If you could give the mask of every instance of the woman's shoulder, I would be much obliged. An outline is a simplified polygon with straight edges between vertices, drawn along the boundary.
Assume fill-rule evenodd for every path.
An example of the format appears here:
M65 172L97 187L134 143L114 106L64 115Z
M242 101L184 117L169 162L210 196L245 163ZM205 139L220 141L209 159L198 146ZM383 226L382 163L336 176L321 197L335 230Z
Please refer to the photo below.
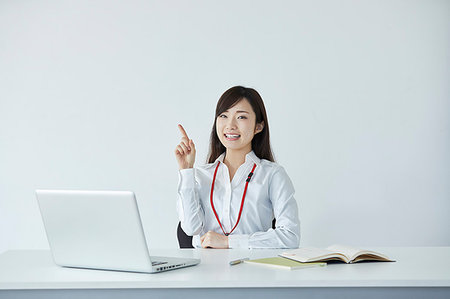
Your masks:
M216 162L210 163L199 164L194 167L200 170L207 170L212 168L217 165L217 160Z
M275 162L269 161L271 160L261 159L260 162L261 166L265 168L270 169L274 171L276 171L283 168L281 165Z
M293 185L291 180L288 174L283 166L275 162L274 162L267 160L261 160L261 165L265 167L265 171L268 175L269 188L276 188L273 190L278 190L281 188L292 188L293 190Z
M214 163L207 163L199 164L194 167L197 175L199 176L203 175L210 176L214 173L215 167L216 165L217 167L217 162L212 162Z
M289 177L284 167L278 163L263 159L261 159L261 165L264 170L268 173L270 173L272 178L275 176L283 178L287 178Z

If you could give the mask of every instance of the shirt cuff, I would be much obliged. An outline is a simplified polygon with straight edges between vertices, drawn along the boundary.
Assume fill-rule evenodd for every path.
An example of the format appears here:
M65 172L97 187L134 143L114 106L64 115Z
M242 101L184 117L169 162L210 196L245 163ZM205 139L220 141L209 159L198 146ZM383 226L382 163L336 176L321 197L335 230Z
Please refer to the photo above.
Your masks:
M194 168L186 168L188 169L183 169L179 170L179 185L180 189L188 189L195 188L195 173Z
M248 249L249 241L249 235L244 235L240 234L242 235L229 235L228 238L228 242L229 248L239 248Z
M192 246L195 248L202 248L201 244L200 235L194 235L192 241Z

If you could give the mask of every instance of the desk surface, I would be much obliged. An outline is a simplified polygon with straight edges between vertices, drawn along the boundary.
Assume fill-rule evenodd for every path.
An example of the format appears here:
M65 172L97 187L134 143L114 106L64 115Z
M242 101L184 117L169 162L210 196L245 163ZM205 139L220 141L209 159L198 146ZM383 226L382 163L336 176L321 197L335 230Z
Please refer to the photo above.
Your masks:
M354 264L334 263L323 267L288 270L249 264L229 265L230 260L247 257L253 258L272 257L285 250L258 250L176 249L151 251L152 255L187 257L201 258L201 265L155 274L147 274L123 272L80 269L59 267L53 263L50 251L42 250L20 250L8 251L0 255L0 289L78 289L151 288L224 288L308 287L450 287L450 247L393 247L389 248L369 248L385 254L398 262L391 263L358 263Z

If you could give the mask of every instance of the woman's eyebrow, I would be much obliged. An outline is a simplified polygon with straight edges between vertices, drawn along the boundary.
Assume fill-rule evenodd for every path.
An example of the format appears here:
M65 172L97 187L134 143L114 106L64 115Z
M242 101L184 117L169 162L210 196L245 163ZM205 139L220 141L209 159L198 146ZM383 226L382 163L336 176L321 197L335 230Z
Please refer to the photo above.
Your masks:
M236 111L236 113L245 113L249 114L249 112L242 110L238 110L240 111ZM225 111L223 112L230 112L227 110Z

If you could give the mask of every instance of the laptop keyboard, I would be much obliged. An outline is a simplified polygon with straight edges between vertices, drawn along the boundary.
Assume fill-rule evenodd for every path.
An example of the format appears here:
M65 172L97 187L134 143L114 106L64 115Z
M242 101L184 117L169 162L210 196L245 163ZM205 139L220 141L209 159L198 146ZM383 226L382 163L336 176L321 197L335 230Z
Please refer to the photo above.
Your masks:
M167 262L163 261L152 261L152 266L162 265L163 264L167 264Z

